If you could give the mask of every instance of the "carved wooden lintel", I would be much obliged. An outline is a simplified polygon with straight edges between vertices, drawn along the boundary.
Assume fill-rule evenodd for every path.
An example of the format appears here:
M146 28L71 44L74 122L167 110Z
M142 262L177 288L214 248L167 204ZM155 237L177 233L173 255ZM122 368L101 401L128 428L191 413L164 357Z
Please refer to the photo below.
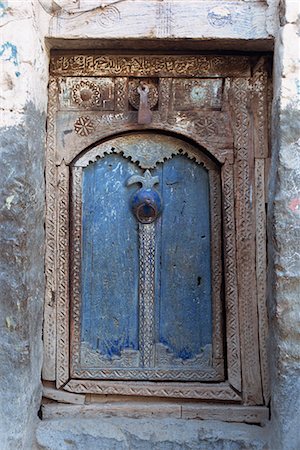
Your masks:
M229 77L236 76L250 76L250 58L246 57L224 56L151 56L129 56L101 55L85 54L83 53L79 55L56 55L51 58L50 73L56 76L116 76L145 77L149 76L170 77L208 77L225 76Z

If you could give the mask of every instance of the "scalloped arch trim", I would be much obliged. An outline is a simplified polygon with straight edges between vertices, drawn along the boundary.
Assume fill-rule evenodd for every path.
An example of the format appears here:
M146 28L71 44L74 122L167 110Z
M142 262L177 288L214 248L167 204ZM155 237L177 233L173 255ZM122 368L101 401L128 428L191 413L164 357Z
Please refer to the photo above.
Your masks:
M187 157L202 165L209 170L215 168L215 165L210 158L203 153L200 149L182 140L175 137L163 134L143 133L137 132L116 137L97 145L82 155L74 164L75 167L85 167L104 157L111 153L120 154L129 159L143 169L154 169L158 163L162 163L176 155L182 155Z

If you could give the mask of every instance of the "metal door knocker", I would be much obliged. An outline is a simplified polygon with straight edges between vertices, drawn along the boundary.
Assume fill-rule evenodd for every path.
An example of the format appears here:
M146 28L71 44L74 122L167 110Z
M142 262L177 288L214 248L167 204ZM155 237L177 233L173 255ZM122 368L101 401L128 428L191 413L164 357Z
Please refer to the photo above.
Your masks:
M146 84L141 82L139 86L137 88L138 93L140 97L140 101L138 111L138 123L141 124L150 124L152 120L152 113L150 109L149 102L148 103L149 86Z
M152 187L160 182L158 176L152 177L152 176L149 170L145 170L144 176L134 175L130 177L127 183L128 186L137 183L141 183L142 187L138 191L134 193L131 199L131 204L132 210L137 219L140 223L147 224L154 222L160 214L162 210L162 200L160 195L158 191Z

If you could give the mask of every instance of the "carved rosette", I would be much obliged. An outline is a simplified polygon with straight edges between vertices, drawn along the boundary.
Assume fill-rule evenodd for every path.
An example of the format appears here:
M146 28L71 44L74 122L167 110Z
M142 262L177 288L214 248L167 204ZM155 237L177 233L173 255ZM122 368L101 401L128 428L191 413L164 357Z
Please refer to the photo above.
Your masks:
M100 103L101 99L101 93L99 87L94 83L88 80L82 80L75 84L72 89L72 100L79 106L87 108L96 105Z
M112 5L101 5L97 15L96 19L99 25L105 28L117 24L120 20L120 12L118 8L116 6Z

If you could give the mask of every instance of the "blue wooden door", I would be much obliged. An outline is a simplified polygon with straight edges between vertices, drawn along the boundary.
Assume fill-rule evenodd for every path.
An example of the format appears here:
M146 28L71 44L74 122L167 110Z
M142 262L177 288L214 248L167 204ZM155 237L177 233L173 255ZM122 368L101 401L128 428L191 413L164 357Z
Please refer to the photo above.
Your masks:
M150 168L146 163L141 168L144 151L139 155L139 141L144 149L146 137L136 136L128 139L127 146L135 157L125 158L126 151L112 151L107 155L103 154L82 168L81 292L80 355L81 369L86 370L96 378L116 379L173 380L195 380L205 378L205 374L213 374L213 312L211 266L211 198L209 169L189 155L174 151L170 159L157 157L157 162ZM164 150L171 144L166 141Z

